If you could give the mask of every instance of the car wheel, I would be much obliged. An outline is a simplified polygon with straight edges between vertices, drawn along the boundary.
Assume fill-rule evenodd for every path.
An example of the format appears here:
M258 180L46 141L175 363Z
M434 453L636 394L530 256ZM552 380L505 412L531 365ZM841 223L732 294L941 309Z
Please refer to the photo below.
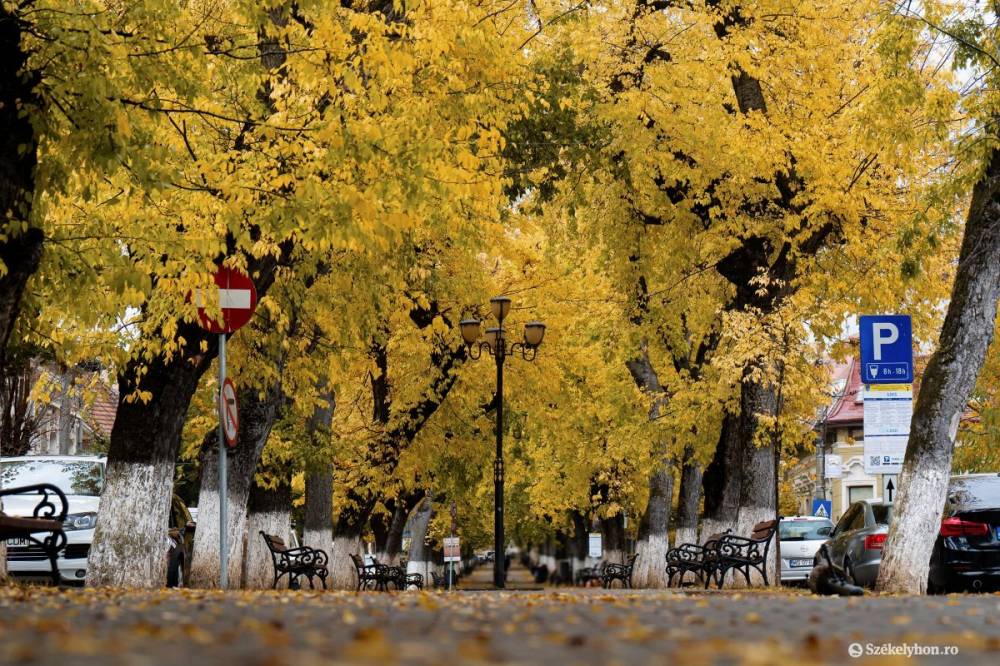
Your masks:
M179 549L172 553L168 564L167 581L167 587L174 588L184 586L183 562L183 558Z

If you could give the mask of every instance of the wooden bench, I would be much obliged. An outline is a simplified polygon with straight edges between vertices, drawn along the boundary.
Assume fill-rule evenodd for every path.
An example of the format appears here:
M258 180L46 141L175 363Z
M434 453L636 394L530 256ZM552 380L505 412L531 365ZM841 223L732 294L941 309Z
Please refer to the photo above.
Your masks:
M405 590L411 585L419 589L423 589L423 575L418 573L410 574L406 574L406 566L396 566L379 563L377 559L373 558L374 565L383 569L388 582L391 582L397 590Z
M603 581L603 574L608 563L602 560L596 567L587 567L579 569L576 573L576 585L586 586L592 581Z
M404 568L382 564L373 558L372 564L365 565L360 555L352 553L350 556L355 567L358 579L357 591L373 589L380 591L387 591L390 583L398 590L404 589L411 584L421 589L423 585L423 577L419 574L413 574L407 575Z
M674 577L678 577L677 586L682 586L685 573L694 573L707 590L718 561L717 546L720 539L725 533L717 533L709 536L703 544L683 543L674 548L669 550L666 556L666 571L668 578L668 586L672 586Z
M304 546L292 549L288 548L281 538L261 531L260 534L264 540L271 555L274 569L274 577L272 588L275 589L281 577L288 575L289 588L297 588L299 584L299 578L304 576L308 579L311 589L314 589L314 578L319 578L326 590L326 579L328 575L328 557L324 551Z
M631 578L634 566L638 556L634 554L629 559L627 564L608 563L604 568L601 578L603 588L609 589L615 580L620 580L623 588L631 588Z
M51 576L54 584L59 584L60 578L57 562L59 552L65 548L67 540L63 531L63 524L68 512L68 502L63 492L56 486L45 483L0 490L0 497L7 496L39 495L39 499L33 510L33 515L29 517L9 516L0 511L0 540L19 539L39 547L49 559L51 566ZM46 533L47 535L39 539L39 533Z
M717 561L714 569L717 585L721 589L728 571L737 571L743 574L747 585L751 586L750 569L754 569L760 573L765 585L769 585L767 570L767 562L770 545L778 526L778 520L761 521L755 525L749 538L728 533L721 536L716 547Z

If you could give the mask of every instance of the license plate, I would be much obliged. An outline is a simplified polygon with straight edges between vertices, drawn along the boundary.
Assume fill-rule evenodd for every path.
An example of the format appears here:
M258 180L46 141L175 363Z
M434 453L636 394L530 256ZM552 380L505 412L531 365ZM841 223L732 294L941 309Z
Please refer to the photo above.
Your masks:
M812 559L790 559L790 567L812 567Z
M8 547L25 547L29 545L29 540L22 538L14 538L5 540Z

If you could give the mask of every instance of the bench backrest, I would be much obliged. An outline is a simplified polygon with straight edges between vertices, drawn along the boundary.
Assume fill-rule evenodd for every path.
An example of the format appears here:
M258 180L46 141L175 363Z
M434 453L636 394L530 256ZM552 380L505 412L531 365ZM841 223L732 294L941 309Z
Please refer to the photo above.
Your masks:
M364 567L363 561L358 555L354 553L350 553L350 557L355 567L359 574L363 571Z
M773 520L758 522L753 528L751 539L758 541L762 541L766 539L770 540L773 535L778 522L779 521L771 519Z
M279 537L273 535L269 535L262 531L260 533L270 551L275 552L283 552L287 550L287 546L285 545L284 540Z

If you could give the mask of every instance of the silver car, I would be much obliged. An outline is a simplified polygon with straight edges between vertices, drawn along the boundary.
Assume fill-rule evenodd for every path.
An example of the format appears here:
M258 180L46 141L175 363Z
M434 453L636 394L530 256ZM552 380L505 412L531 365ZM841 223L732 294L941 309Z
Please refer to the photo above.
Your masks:
M822 544L829 538L833 525L829 519L815 516L795 516L781 518L779 531L781 566L781 583L801 583L806 581L813 566L815 555Z
M840 519L823 548L827 550L834 569L851 583L862 586L872 587L876 580L889 525L892 515L892 506L874 498L853 503ZM815 563L817 565L825 562L821 553L817 553Z

